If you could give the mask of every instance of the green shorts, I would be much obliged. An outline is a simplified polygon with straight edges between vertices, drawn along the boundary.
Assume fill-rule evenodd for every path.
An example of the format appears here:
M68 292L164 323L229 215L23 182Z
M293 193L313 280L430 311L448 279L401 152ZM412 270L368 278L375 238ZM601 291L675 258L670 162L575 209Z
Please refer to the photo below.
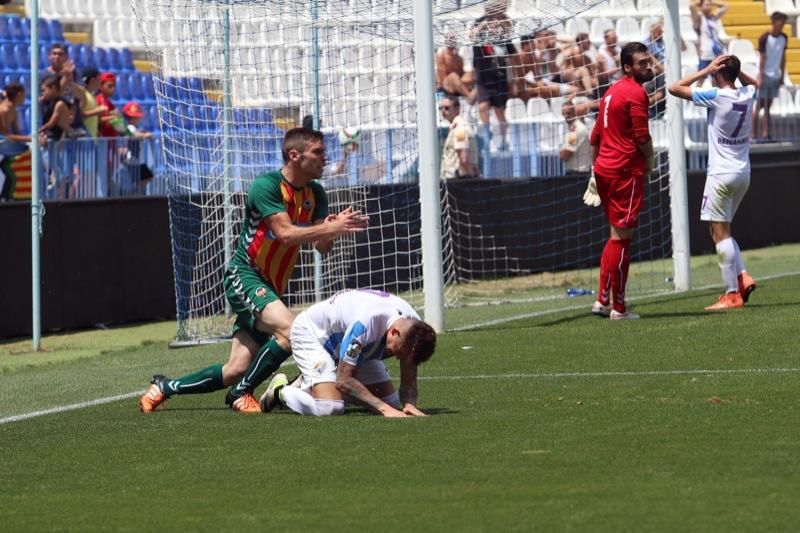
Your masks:
M255 329L256 320L265 307L272 302L280 299L272 284L261 277L257 272L246 266L232 264L227 268L224 278L224 286L226 297L237 317L232 330L232 335L240 330L244 330L253 337L259 346L265 345L272 335Z

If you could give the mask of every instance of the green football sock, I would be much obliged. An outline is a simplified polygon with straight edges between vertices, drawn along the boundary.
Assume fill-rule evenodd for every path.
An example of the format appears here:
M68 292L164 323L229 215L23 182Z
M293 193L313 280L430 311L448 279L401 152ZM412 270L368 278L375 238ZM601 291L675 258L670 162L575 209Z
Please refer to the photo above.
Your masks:
M225 387L223 380L222 371L223 365L216 364L194 373L182 377L175 380L169 380L164 383L163 393L168 397L178 394L198 394L211 392L219 390Z
M286 351L281 348L273 337L264 345L259 349L253 362L246 372L242 379L235 385L231 387L230 393L233 398L238 398L247 392L251 392L277 370L284 361L291 355L291 351Z

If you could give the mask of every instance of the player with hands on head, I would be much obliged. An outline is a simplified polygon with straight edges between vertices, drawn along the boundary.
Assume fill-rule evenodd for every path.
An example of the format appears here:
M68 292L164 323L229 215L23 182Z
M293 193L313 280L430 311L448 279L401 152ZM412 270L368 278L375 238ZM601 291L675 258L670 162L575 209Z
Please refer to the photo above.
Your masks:
M155 374L150 387L139 401L141 411L150 413L172 395L206 393L232 386L225 400L235 412L260 412L258 402L252 395L253 390L274 372L291 355L290 332L293 315L280 299L287 287L302 244L312 244L322 253L330 251L337 237L363 231L368 226L368 218L350 207L336 215L329 215L326 193L317 180L322 176L327 159L322 132L296 127L286 133L283 144L284 165L280 170L264 174L256 178L249 189L246 202L246 211L237 248L226 270L223 281L226 297L237 317L233 327L233 339L228 363L214 365L174 380Z
M738 244L731 234L731 222L749 186L750 180L749 147L753 116L752 111L758 88L758 82L741 70L740 60L734 55L724 55L716 58L704 68L672 84L669 88L671 94L708 109L708 167L701 208L701 220L709 222L711 236L715 244L725 292L715 303L706 307L707 311L718 311L743 307L756 287L756 281L747 273ZM708 75L714 78L714 87L707 89L691 86ZM742 86L737 88L735 83L738 79Z
M644 43L630 42L621 49L620 60L623 77L607 90L600 102L598 117L590 138L596 192L604 208L610 227L610 235L601 257L598 299L592 306L592 313L614 319L639 319L638 315L628 311L625 301L625 291L630 261L630 246L644 197L644 177L653 170L655 155L649 129L649 99L643 85L654 78L652 57ZM590 186L585 197L593 202L590 178Z
M263 412L269 412L280 404L299 414L321 416L345 414L345 401L353 401L385 417L426 416L418 407L417 367L431 357L435 349L436 334L432 327L421 320L412 307L402 299L385 292L369 290L346 290L312 306L298 315L291 329L293 356L301 374L290 386L285 374L276 374L259 401ZM396 391L384 363L389 357L396 357L400 363L400 391Z

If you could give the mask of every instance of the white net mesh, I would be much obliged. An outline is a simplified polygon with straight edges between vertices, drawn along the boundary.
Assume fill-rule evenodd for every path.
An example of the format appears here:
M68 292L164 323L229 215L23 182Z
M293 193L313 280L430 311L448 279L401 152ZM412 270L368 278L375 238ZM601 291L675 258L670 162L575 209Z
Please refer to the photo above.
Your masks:
M304 117L313 114L325 135L331 166L323 182L330 195L332 213L352 204L363 208L372 218L369 232L340 242L316 269L311 251L303 251L287 294L289 305L304 305L343 287L374 287L401 293L416 306L422 305L421 232L416 166L419 150L440 150L417 144L412 0L215 0L133 0L133 8L152 59L169 182L180 340L194 340L228 333L222 282L226 255L238 235L246 189L257 174L281 167L280 145L285 130L300 125ZM454 53L461 61L441 88L454 94L478 141L480 179L442 181L443 243L447 305L504 300L507 289L519 300L545 299L564 294L564 286L592 287L607 227L600 210L585 207L580 200L587 180L579 171L569 175L560 155L572 127L563 119L564 101L578 105L580 120L590 131L594 104L615 75L596 60L605 28L615 27L621 41L644 38L659 14L652 3L534 0L513 2L434 1L434 39L438 54ZM628 290L665 290L664 280L671 270L665 260L671 253L666 156L651 177ZM482 117L474 90L489 62L503 79L506 101ZM651 128L658 150L666 149L662 102L653 104ZM357 150L345 149L339 134L345 127L349 136L357 131ZM475 21L488 12L506 18L494 28ZM588 48L572 53L578 33L589 33ZM452 57L441 56L435 62L450 75ZM516 278L511 290L486 281ZM440 138L446 137L448 124L440 118ZM474 56L490 50L483 64Z

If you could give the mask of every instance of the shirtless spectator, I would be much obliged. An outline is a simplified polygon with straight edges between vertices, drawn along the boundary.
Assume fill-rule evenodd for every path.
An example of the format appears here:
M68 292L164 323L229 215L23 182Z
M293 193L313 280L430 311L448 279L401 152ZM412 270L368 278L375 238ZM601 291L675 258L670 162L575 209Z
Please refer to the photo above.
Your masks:
M48 67L41 75L41 79L45 78L49 75L57 76L59 80L61 97L70 107L75 109L71 125L71 129L78 130L83 130L83 118L81 112L81 107L84 106L84 93L75 76L76 66L73 60L69 58L66 48L62 43L55 43L50 46L48 57ZM79 106L73 106L76 102ZM74 136L79 136L77 132Z
M17 155L21 154L28 150L28 143L32 139L28 136L19 133L17 108L25 103L25 89L19 82L10 82L4 89L5 98L0 103L0 171L0 201L13 199L16 185L16 178L11 168L11 163Z
M561 77L564 82L569 83L577 87L579 94L584 94L592 96L597 85L596 70L596 66L583 51L580 46L575 45L564 51L561 72Z
M591 42L589 34L584 32L582 32L577 34L575 40L575 44L580 47L584 54L589 58L592 63L596 63L597 61L598 50Z
M437 91L441 92L447 95L452 95L461 96L467 98L474 98L473 83L474 81L472 73L466 73L464 69L464 63L463 59L458 52L455 34L451 33L446 34L445 41L445 47L436 53L436 78Z
M598 88L599 96L602 96L610 85L620 78L620 56L621 48L618 43L617 32L613 29L606 29L604 32L604 45L598 50L598 64L599 68L598 75Z
M576 94L578 89L573 86L563 83L556 61L558 50L554 32L547 30L539 30L533 34L521 37L521 53L516 56L514 66L514 77L517 82L517 93L519 97L526 101L531 98L536 97L548 99L556 97Z

